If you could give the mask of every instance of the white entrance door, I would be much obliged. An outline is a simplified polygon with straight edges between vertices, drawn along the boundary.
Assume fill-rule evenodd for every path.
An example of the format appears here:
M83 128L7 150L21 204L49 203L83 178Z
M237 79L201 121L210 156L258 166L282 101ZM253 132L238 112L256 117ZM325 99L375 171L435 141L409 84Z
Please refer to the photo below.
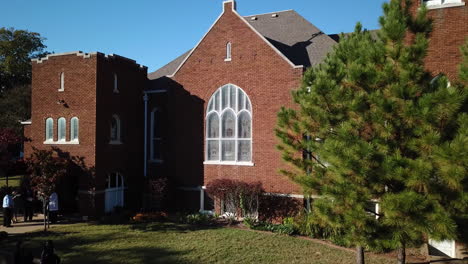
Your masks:
M453 240L436 241L431 239L430 238L429 243L430 245L439 251L448 256L452 258L455 258L456 256L456 252L455 241Z
M108 175L107 183L107 187L105 191L105 211L106 213L111 212L116 207L123 207L124 205L124 183L122 175L118 173L112 173Z

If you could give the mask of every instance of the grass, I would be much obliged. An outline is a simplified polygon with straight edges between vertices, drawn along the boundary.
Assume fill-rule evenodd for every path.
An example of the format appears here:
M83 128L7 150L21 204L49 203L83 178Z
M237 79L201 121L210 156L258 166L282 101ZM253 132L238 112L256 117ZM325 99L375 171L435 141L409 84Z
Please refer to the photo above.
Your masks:
M26 247L34 250L34 256L39 257L42 243L49 239L54 241L58 254L62 259L62 263L291 263L342 264L355 263L355 254L345 250L334 248L311 241L288 236L269 233L259 233L246 230L227 228L202 229L191 226L171 223L151 223L149 224L123 225L102 225L78 224L52 228L47 236L39 232L22 235ZM384 264L396 262L394 260L378 256L368 255L367 263ZM14 241L9 240L5 246L0 243L1 248L12 248Z
M18 187L20 184L20 180L22 176L23 175L19 175L15 176L9 176L8 178L8 182L10 187ZM6 186L6 177L1 177L0 180L0 187Z

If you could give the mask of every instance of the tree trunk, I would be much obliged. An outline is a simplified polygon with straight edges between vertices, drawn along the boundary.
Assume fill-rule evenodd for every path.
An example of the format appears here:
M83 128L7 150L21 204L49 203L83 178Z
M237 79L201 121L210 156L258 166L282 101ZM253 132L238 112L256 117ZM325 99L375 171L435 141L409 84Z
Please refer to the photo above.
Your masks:
M43 208L44 224L44 232L48 231L47 230L46 215L46 202L47 201L43 200Z
M406 262L406 256L405 245L403 245L398 249L397 262L399 264L405 264Z
M357 246L356 249L356 263L359 264L365 264L365 260L364 249L362 246Z

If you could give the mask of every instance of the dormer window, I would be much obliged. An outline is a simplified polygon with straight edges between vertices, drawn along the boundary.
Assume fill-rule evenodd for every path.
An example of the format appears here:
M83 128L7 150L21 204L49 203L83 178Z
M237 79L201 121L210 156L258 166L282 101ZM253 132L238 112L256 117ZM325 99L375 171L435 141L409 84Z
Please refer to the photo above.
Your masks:
M60 75L60 86L58 90L59 91L61 92L64 91L64 85L65 79L64 81L65 76L63 71Z
M116 73L114 73L113 80L114 81L113 84L114 84L113 93L119 93L118 86L118 78Z
M464 5L464 4L463 0L423 0L423 3L430 9L436 8L440 8L456 6Z
M225 61L231 61L231 54L232 46L230 42L229 41L226 45L226 56Z

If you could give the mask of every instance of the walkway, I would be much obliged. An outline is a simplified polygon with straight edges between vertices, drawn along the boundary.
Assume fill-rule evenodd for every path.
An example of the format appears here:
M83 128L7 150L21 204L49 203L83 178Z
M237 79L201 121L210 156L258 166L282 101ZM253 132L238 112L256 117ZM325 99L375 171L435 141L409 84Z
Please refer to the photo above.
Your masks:
M12 227L6 228L8 227L0 226L0 232L4 231L8 233L9 235L13 235L26 233L43 230L44 226L43 220L43 216L42 214L38 214L33 217L33 221L29 222L23 222L23 217L19 218L20 222L12 224ZM50 227L56 226L59 225L67 224L70 222L68 221L62 221L54 225L51 224Z

